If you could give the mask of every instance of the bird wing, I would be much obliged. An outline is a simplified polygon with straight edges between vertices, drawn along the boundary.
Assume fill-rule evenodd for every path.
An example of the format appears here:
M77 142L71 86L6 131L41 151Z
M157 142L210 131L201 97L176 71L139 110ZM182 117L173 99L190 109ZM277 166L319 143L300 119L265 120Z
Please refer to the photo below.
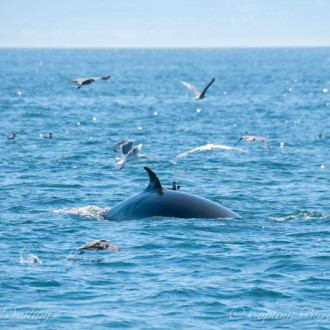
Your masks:
M189 151L181 154L177 156L178 158L181 157L185 156L193 152L198 151L209 151L213 149L222 149L233 150L241 152L248 152L246 151L248 150L235 148L223 145L208 144L206 145L200 146Z
M193 90L196 96L200 96L201 94L194 86L186 82L182 81L180 81L183 85L192 90Z
M121 152L123 155L127 155L128 153L132 148L134 141L135 140L130 140L126 139L118 142L114 144L113 143L113 147L115 147L117 146L121 148ZM114 149L112 150L115 152L119 152L118 150Z
M183 157L187 155L196 151L199 151L208 150L209 145L203 145L205 146L200 146L195 148L191 150L181 154L175 157L179 158L182 157Z
M120 141L113 144L113 147L120 146L123 144L127 143L128 142L134 142L134 140L130 140L126 139L121 141Z
M87 79L84 78L79 78L75 79L69 80L71 82L78 82L76 83L80 84Z
M205 96L205 94L208 88L212 85L215 80L215 77L213 77L213 78L209 84L205 87L201 94L201 97Z
M271 149L268 143L265 138L261 137L255 137L255 139L260 141L264 142L266 146L267 146L270 151L271 151Z
M244 136L240 137L238 141L235 143L234 147L245 137L242 137Z
M106 80L110 78L112 76L109 75L105 77L93 77L88 79L93 79L94 81L102 79L102 80Z
M138 145L131 150L133 156L134 154L134 156L138 155L142 147L142 144L140 144Z
M83 246L81 246L76 249L85 249L83 250L91 248L95 243L95 241L93 241L88 243L81 245Z
M215 149L220 149L233 150L241 152L247 152L247 150L245 149L240 149L232 147L231 147L224 145L217 145L212 144L208 145L210 149L208 150Z
M121 145L121 151L122 155L126 155L131 151L133 146L134 140L128 140L127 142Z

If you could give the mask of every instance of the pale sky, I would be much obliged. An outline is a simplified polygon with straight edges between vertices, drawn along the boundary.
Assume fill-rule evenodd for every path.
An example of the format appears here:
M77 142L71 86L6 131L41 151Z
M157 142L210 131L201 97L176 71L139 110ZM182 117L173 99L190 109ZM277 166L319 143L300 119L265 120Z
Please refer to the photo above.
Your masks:
M168 47L271 47L330 46L330 0L0 0L0 47L107 47L151 48Z

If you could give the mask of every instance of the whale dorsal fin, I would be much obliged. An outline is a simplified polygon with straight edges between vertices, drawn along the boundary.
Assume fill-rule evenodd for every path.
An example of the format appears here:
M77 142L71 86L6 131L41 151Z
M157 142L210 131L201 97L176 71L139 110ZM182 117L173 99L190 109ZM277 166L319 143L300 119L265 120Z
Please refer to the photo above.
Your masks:
M154 171L153 171L147 167L144 167L144 168L147 172L149 176L150 181L148 186L146 189L146 190L151 191L156 191L159 195L163 195L163 189L159 180L157 176Z

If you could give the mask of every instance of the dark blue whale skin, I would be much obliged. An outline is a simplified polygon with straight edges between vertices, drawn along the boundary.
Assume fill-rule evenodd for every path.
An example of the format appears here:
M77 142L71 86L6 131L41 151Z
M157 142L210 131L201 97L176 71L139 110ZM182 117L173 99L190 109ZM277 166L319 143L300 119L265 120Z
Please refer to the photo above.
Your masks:
M175 190L166 189L162 187L156 174L151 169L144 167L147 172L148 172L150 180L148 187L139 194L128 199L111 208L105 215L105 219L110 220L122 220L139 219L153 217L166 217L189 218L208 218L212 219L221 218L241 218L240 216L226 208L214 202L204 198Z

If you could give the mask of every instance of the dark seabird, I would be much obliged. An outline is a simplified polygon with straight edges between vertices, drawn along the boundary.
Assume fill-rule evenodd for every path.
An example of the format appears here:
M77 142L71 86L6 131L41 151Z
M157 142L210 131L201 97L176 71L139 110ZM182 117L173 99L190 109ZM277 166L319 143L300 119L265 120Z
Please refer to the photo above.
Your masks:
M119 251L121 250L117 247L113 245L104 239L99 239L101 240L96 240L85 244L78 248L76 249L79 250L83 250L78 254L81 254L88 250L93 251L105 250L110 251Z
M80 78L69 80L71 82L77 82L77 84L75 86L78 88L77 89L81 88L82 85L88 85L94 82L95 82L100 79L105 80L109 79L111 76L109 75L105 77L100 77L84 78Z
M313 138L317 139L321 139L323 135L323 134L322 130L319 135Z
M181 186L176 184L178 183L177 181L173 181L173 183L172 187L164 186L163 187L170 190L178 190L182 187Z
M206 96L206 92L208 88L212 85L215 80L215 78L213 78L210 83L206 86L202 92L201 94L193 85L192 85L186 82L182 81L180 81L183 85L190 89L194 91L195 95L195 100L202 99Z
M137 145L136 147L132 148L134 141L135 140L124 140L119 142L118 142L113 145L115 147L120 147L123 158L119 160L116 164L121 165L120 170L121 170L125 167L126 163L138 161L143 158L150 159L150 158L145 155L139 153L142 147L142 144ZM112 150L119 153L119 150L115 149Z
M245 135L243 136L238 140L234 146L235 147L241 140L245 140L250 142L251 141L262 141L268 148L270 152L271 150L271 149L268 143L265 138L261 137L254 136L250 135Z
M51 132L50 131L49 136L40 134L41 137L46 138L52 138L53 133Z
M176 184L179 183L177 181L173 181L173 184L171 190L179 190L181 186Z
M16 139L16 134L14 131L13 136L10 136L6 138L9 140Z

